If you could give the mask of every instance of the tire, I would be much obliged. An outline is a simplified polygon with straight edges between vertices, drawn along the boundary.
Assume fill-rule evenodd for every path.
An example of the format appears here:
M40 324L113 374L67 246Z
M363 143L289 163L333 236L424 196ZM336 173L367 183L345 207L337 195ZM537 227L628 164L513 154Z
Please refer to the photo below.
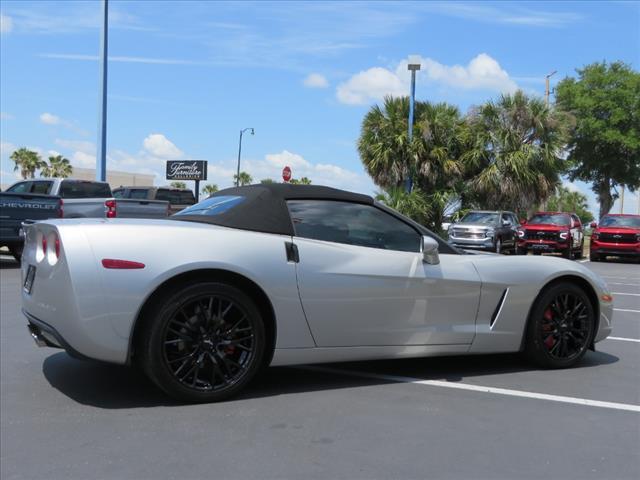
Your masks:
M593 253L590 253L589 258L590 262L599 262L601 261L601 257L597 254Z
M250 382L261 366L264 355L266 340L263 320L254 302L244 293L235 287L224 283L204 282L179 287L167 293L143 320L144 324L140 343L142 368L155 384L172 397L182 401L198 403L222 401L236 395Z
M564 250L562 254L564 258L571 260L573 259L573 251L570 245L568 248Z
M575 254L575 258L578 259L583 259L584 257L584 241L582 241L580 245L579 249Z
M592 342L595 330L596 321L594 309L585 291L572 283L561 282L541 292L532 308L525 333L525 355L535 364L544 368L568 368L578 363L585 354Z
M493 251L498 254L502 254L502 241L499 237L495 239Z
M23 247L24 246L21 245L17 246L8 247L10 252L16 261L19 263L21 262L21 258L23 251Z

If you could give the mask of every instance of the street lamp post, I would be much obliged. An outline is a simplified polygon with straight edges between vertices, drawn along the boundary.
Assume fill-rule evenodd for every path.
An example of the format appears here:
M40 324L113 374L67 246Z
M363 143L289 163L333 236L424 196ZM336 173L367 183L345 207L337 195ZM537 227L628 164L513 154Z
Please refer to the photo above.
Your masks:
M547 109L549 107L550 87L550 77L554 75L558 71L554 71L545 76L545 99Z
M421 69L420 59L416 56L410 56L408 66L408 70L411 71L411 87L409 103L408 133L408 138L409 148L410 148L412 141L414 117L415 89L416 72ZM410 193L412 191L413 179L412 180L413 173L413 169L410 163L408 167L409 171L406 181L406 191Z
M239 178L240 172L241 151L243 134L246 131L250 131L251 135L254 135L254 128L250 128L245 128L241 130L240 129L239 144L238 153L237 170L236 183L236 187L239 186L240 176Z
M103 18L100 55L100 97L99 104L98 135L98 148L96 160L96 179L99 181L106 181L106 156L107 112L107 77L108 55L108 0L102 0L102 6Z

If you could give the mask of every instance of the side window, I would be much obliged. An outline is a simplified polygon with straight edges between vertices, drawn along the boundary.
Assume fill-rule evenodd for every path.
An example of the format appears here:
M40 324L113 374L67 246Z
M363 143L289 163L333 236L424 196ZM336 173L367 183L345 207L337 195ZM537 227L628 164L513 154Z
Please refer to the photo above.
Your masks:
M421 236L414 228L373 206L348 202L317 200L291 200L287 202L294 227L297 236L320 240L381 249L411 252L420 252Z
M112 193L114 198L126 198L125 195L125 189L115 189L117 190L113 190Z
M131 189L129 192L129 198L134 199L147 199L148 197L148 191L144 189Z
M520 223L517 217L513 214L509 214L509 217L511 221L513 226L516 226Z
M169 190L167 189L158 189L156 193L155 199L158 200L169 201Z
M11 186L8 190L7 188L7 192L22 193L29 193L30 187L31 189L32 182L21 182Z
M52 183L53 182L47 181L35 181L37 182L33 182L33 185L31 189L31 193L42 194L49 194L51 189Z
M581 226L581 222L578 216L576 215L571 215L572 218L574 222L574 226L576 227L580 227Z
M513 224L512 220L509 214L503 213L501 216L501 221L504 222L508 222L512 224Z

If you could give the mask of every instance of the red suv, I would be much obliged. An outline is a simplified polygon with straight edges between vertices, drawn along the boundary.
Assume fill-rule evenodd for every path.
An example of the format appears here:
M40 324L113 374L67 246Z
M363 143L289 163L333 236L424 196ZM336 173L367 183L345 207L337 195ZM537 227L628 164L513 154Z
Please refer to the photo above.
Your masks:
M590 246L590 260L594 262L606 260L606 255L617 256L625 256L634 258L640 261L640 215L608 214L602 218L599 225L594 222L590 225L593 229Z
M520 253L525 254L530 250L535 254L558 252L562 253L564 257L569 259L582 257L584 239L582 223L576 214L563 212L538 212L527 221L522 221L518 233L518 249Z

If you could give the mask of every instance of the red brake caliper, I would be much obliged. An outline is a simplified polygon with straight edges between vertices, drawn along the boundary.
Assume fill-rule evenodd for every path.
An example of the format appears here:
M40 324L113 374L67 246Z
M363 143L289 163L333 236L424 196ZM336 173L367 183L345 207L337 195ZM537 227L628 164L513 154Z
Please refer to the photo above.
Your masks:
M552 329L552 325L553 313L551 308L547 308L544 313L544 319L548 321L542 325L543 334L550 334L545 338L544 343L547 349L551 349L555 343L555 341L553 337L550 333Z

